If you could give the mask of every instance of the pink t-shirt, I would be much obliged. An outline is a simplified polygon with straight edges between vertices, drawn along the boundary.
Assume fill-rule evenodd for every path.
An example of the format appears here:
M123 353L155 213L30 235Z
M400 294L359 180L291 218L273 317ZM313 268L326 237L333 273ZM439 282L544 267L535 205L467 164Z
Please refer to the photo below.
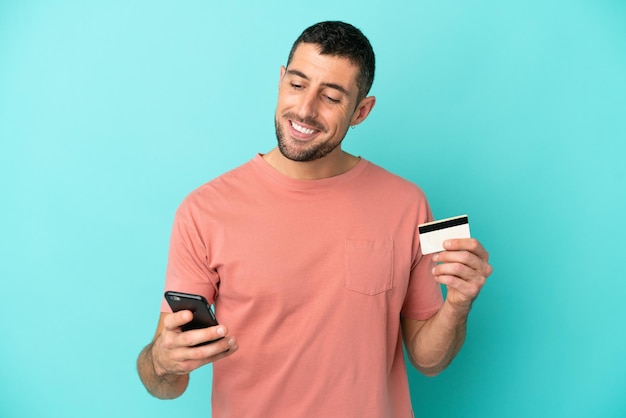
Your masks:
M257 155L254 159L193 191L183 202L177 212L172 233L165 289L202 294L215 305L217 319L238 339L239 349L234 355L214 363L212 403L214 417L360 417L413 417L401 339L400 317L427 320L442 306L441 289L431 276L432 260L419 251L418 224L432 220L423 191L414 185L363 159L349 172L327 179L307 181L293 179L280 174ZM163 301L162 312L171 311Z

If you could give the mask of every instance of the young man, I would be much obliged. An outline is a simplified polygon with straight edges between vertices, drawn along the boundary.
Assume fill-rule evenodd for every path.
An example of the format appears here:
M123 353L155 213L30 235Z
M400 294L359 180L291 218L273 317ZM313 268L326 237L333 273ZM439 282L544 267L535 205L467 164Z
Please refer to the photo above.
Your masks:
M475 239L449 240L445 251L433 256L421 255L417 225L433 219L421 189L363 159L344 152L340 145L349 127L365 121L376 101L368 94L374 75L374 55L368 40L353 26L340 22L323 22L306 29L294 44L286 67L281 68L275 123L278 147L223 175L192 192L181 205L174 221L165 289L204 295L215 307L220 326L181 333L180 327L192 319L189 311L171 313L165 302L154 339L141 353L138 360L139 375L149 392L160 398L174 398L185 392L191 371L213 362L213 417L412 417L402 342L403 338L413 366L427 375L436 375L448 365L464 342L466 321L472 303L491 272L487 253ZM439 284L447 286L447 297L444 303Z

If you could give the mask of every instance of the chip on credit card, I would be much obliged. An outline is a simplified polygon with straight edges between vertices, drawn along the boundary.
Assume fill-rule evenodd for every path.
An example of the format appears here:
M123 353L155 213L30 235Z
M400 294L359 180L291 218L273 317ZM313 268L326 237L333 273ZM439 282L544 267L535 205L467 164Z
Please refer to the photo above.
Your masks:
M443 242L448 239L471 238L470 233L468 215L461 215L436 221L425 223L418 226L422 254L426 255L432 253L444 251Z

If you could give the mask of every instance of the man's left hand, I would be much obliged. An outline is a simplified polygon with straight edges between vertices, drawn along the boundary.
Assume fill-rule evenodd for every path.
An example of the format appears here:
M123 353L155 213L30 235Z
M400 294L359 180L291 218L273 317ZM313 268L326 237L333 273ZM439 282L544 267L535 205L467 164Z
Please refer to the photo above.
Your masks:
M446 302L456 309L463 312L469 312L472 304L492 272L492 268L488 261L489 255L480 242L472 238L465 239L451 239L444 242L444 251L434 255L432 260L438 263L433 269L433 274L437 282L447 286L447 293Z

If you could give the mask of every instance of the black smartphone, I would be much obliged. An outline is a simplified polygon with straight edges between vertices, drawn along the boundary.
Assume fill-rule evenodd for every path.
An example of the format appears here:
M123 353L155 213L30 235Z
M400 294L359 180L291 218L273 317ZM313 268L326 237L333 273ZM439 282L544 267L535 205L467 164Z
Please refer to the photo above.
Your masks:
M181 327L182 331L185 331L205 328L219 325L206 299L200 295L171 291L167 291L165 294L165 298L173 312L184 310L188 310L193 313L193 317L192 321L186 324Z

